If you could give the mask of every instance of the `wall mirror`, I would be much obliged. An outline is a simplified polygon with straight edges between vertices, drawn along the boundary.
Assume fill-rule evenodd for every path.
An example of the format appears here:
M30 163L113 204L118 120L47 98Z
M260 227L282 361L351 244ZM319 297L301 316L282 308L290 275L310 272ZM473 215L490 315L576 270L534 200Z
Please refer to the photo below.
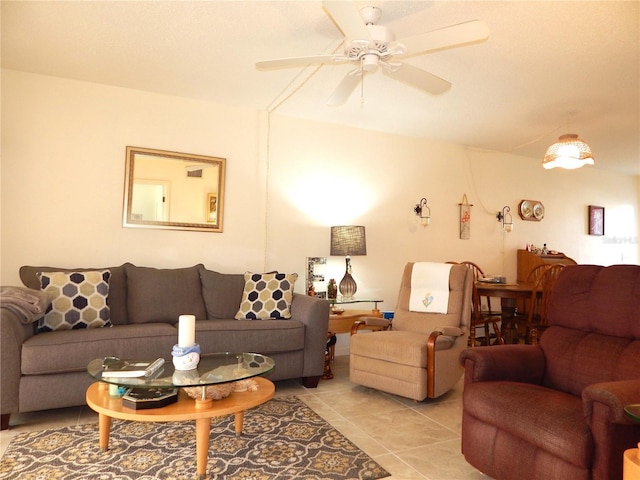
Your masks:
M224 186L226 159L215 157L127 146L126 154L123 223L124 227L134 227L219 232L223 232Z

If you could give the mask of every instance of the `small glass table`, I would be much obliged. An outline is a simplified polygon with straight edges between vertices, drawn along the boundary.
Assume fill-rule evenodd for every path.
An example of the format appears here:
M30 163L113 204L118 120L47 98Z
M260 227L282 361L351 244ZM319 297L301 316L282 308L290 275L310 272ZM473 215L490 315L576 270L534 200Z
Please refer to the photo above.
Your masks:
M636 422L640 423L640 404L632 404L625 406L624 409L626 416L633 421Z
M346 298L328 299L333 309L334 305L340 305L362 303L374 303L374 310L378 310L378 303L385 301L380 299L362 299L351 297L353 298Z
M237 436L242 433L244 413L247 409L258 406L273 398L275 391L274 383L258 376L269 373L275 366L273 359L262 355L250 353L220 353L202 356L196 369L189 371L176 371L171 362L166 362L160 370L150 377L116 378L112 377L102 378L103 359L97 359L90 362L87 368L88 373L98 381L89 387L86 394L87 405L99 414L99 446L104 451L108 450L111 422L112 418L125 420L149 422L196 421L196 452L197 478L201 480L206 477L211 422L211 418L233 414L235 419L235 431ZM122 399L109 395L109 385L115 385L142 388L168 388L183 387L177 402L163 407L137 410L123 406ZM207 389L212 386L229 385L233 387L234 383L250 379L255 388L242 391L235 389L225 398L214 400L206 395ZM195 390L196 394L189 398L184 390Z
M629 479L630 480L640 478L640 444L638 444L638 448L631 448L624 451L623 456L623 480ZM632 404L624 406L624 412L629 419L636 423L640 423L640 404Z
M167 361L156 373L148 377L106 377L102 376L103 368L103 359L96 359L90 362L87 368L89 375L99 381L109 384L127 387L146 388L202 387L203 399L208 386L235 382L270 373L275 368L275 362L269 357L260 354L250 353L235 353L226 352L202 355L196 369L186 371L176 370L171 362Z

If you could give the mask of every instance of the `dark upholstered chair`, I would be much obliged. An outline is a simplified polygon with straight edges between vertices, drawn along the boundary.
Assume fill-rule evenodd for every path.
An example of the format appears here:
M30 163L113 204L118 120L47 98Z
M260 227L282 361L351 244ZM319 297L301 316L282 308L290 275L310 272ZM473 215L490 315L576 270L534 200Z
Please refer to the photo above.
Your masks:
M577 265L564 267L551 293L547 312L549 325L536 345L503 345L490 348L467 349L460 356L466 370L463 398L462 451L467 461L480 471L497 480L555 479L570 480L618 480L622 478L623 451L637 446L640 437L640 427L626 419L623 409L625 405L640 402L640 266L630 265L608 266Z

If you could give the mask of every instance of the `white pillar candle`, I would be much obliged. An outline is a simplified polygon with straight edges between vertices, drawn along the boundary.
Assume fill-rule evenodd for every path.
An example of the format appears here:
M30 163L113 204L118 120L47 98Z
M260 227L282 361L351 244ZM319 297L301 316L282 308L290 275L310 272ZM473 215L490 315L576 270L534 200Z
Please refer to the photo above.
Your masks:
M193 315L179 315L178 342L178 346L183 348L193 346L195 343L195 323L196 317Z

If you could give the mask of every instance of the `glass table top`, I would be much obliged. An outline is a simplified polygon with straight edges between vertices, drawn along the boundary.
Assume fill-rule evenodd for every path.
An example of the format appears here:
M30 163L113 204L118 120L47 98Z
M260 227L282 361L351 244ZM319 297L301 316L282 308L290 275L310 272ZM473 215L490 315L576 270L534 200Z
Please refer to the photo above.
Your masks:
M117 377L102 377L104 359L100 358L91 361L87 367L88 373L96 380L111 384L128 387L149 388L163 388L204 386L238 381L269 373L275 366L274 360L269 357L254 353L237 353L223 352L225 353L203 354L196 369L187 371L175 370L173 363L168 361L154 374L149 377L133 377L129 378Z
M375 304L383 302L385 300L377 299L359 299L353 298L347 298L327 299L333 305L351 304L358 303L373 303Z
M636 422L640 422L640 404L632 404L624 407L624 410L627 416L627 417Z

